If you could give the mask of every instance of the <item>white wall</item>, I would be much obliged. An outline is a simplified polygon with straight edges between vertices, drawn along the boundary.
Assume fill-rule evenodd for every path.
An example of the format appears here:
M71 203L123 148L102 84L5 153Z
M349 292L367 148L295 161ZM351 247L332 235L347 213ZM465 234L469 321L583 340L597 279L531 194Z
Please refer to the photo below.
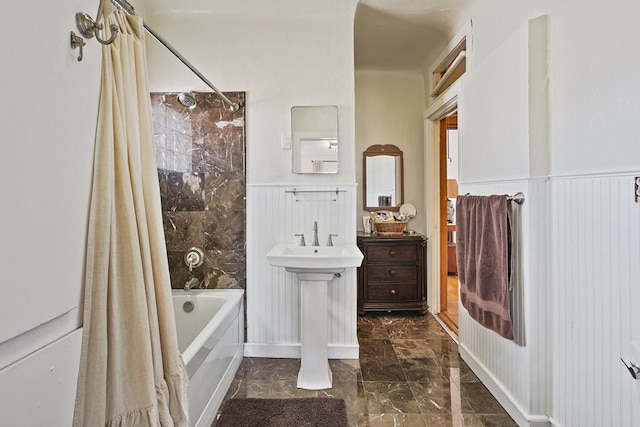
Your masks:
M78 306L81 302L85 243L100 73L100 48L95 41L87 41L84 62L76 61L78 53L69 48L70 31L75 29L74 14L82 9L94 14L98 3L77 0L55 1L8 2L0 19L0 48L4 54L0 83L5 100L0 106L0 125L2 129L2 158L0 198L2 207L0 219L0 389L13 396L24 394L24 399L0 399L0 425L18 425L26 420L32 424L70 425L73 401L68 399L75 394L79 340L62 338L80 326ZM47 345L27 360L21 358ZM11 418L12 414L20 415L18 419Z
M465 77L463 113L462 140L459 163L459 177L461 181L480 181L510 178L522 178L528 176L528 148L529 144L528 133L528 27L523 25L486 58L474 64L473 68Z
M303 233L308 245L312 243L314 221L318 221L318 236L320 245L325 245L329 234L338 234L333 239L335 244L356 243L355 218L347 213L355 212L356 200L355 185L339 187L339 194L334 186L251 185L247 185L247 234L250 238L247 247L247 257L252 261L247 264L247 341L244 355L260 357L300 357L300 286L295 274L286 272L284 268L269 265L265 255L274 244L281 242L296 244L300 239L293 234ZM328 285L328 328L329 358L357 359L359 354L356 328L357 286L356 268L347 268L340 278L334 278ZM298 191L312 191L293 193L294 189Z
M640 122L637 118L640 108L637 95L640 91L640 82L637 71L640 66L640 54L634 41L637 37L637 20L640 4L629 0L615 0L603 7L596 1L565 0L561 2L553 2L552 14L551 47L550 92L553 114L551 130L552 140L552 170L554 175L639 170L640 146L635 137L640 131Z
M176 48L222 91L247 91L246 105L247 183L292 183L351 184L355 182L353 34L353 22L356 0L311 3L282 0L274 4L256 0L241 2L221 2L219 11L214 14L153 15L148 18L154 28ZM296 105L334 105L338 107L339 146L339 174L318 176L291 174L291 151L280 149L281 136L290 134L290 108ZM211 90L155 41L149 40L150 90L158 91Z
M323 246L330 231L338 234L335 243L354 243L356 230L355 184L356 180L355 151L353 44L353 23L356 1L303 2L281 0L276 3L252 0L243 2L220 2L220 10L214 14L181 14L168 16L156 15L149 19L157 30L222 91L246 91L247 243L247 355L296 357L299 343L299 304L295 278L283 269L269 266L265 254L275 242L295 242L293 234L303 232L310 243L312 222L318 220L320 241ZM339 150L339 173L324 175L300 175L291 173L291 151L280 149L282 135L291 135L290 108L295 106L334 105L338 107ZM336 311L332 314L329 338L333 356L357 357L356 318L356 283L355 268L330 285L330 302ZM208 90L206 86L160 46L151 40L148 45L150 69L150 87L152 91ZM348 187L347 203L304 201L297 203L285 189L294 186L318 189L340 186Z
M473 65L464 78L461 105L460 166L461 192L484 194L525 191L526 200L523 210L523 271L525 345L518 347L483 330L461 311L460 348L465 358L521 425L598 426L640 426L640 386L624 369L618 358L632 358L631 342L640 340L640 316L634 308L640 292L636 286L640 254L639 205L633 202L633 176L640 176L640 149L633 136L638 132L640 108L636 95L640 84L636 71L640 58L634 39L633 19L640 11L640 4L623 0L615 0L604 8L592 1L537 2L524 5L504 0L478 2L471 10L473 42ZM527 32L528 21L542 14L548 14L548 71L544 79L539 72L540 56L530 54L539 39ZM538 97L547 83L549 101ZM549 117L540 114L547 102Z
M417 214L408 227L423 234L426 230L424 191L424 173L423 160L424 156L422 111L424 107L424 84L422 74L417 72L401 71L396 72L388 71L358 70L356 74L356 175L359 183L358 192L358 205L361 215L369 214L363 208L362 179L362 152L371 145L380 144L392 144L397 146L403 151L404 167L404 202L414 204L417 209ZM362 224L358 223L361 230Z

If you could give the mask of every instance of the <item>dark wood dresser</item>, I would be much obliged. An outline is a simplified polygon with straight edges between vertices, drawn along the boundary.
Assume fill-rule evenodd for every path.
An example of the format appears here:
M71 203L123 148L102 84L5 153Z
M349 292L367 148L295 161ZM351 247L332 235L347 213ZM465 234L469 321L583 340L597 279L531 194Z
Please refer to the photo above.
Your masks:
M426 265L425 261L426 237L419 234L412 234L393 236L383 236L372 234L357 233L357 245L364 255L362 265L358 269L358 298L357 305L359 314L374 311L419 311L424 314L427 310L426 291Z

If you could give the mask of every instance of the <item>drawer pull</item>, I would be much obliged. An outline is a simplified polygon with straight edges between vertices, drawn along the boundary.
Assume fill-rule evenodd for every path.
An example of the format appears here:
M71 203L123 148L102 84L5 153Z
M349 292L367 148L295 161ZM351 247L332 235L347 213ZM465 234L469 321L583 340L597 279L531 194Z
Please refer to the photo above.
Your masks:
M390 276L394 276L396 275L396 271L394 270L390 270L389 273Z
M396 293L397 293L395 289L393 289L390 291L391 295L396 295Z
M391 250L390 249L389 254L392 257L396 256L397 253L395 252L397 251Z

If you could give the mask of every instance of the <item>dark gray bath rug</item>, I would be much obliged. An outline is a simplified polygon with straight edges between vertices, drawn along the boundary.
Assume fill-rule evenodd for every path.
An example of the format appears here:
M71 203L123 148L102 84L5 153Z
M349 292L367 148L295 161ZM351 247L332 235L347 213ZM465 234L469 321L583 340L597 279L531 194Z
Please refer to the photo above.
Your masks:
M245 399L231 399L224 404L219 419L214 423L214 427L281 427L285 426L306 427L347 427L347 417L344 399L327 398L264 399L247 398Z

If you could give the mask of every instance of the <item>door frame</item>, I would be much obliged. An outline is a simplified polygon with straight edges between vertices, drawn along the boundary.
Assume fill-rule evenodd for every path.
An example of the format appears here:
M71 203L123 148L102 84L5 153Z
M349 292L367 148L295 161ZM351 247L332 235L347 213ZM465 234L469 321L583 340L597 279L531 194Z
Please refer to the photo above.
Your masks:
M440 316L443 322L457 335L458 333L458 322L453 319L448 311L449 275L448 268L450 264L448 246L449 246L448 211L446 204L448 200L448 149L449 145L448 138L448 131L452 129L458 129L458 124L457 109L439 121L439 172L440 228L440 278L439 282L440 286ZM456 115L455 126L453 126L453 121L451 118Z
M441 265L442 260L441 249L441 222L440 217L441 213L440 178L441 169L440 162L440 120L457 110L460 117L459 99L462 89L462 81L459 80L438 97L423 113L425 144L425 197L426 227L428 240L427 247L428 289L428 301L431 313L437 314L441 312L441 286L442 268L447 268ZM461 124L458 120L459 144L463 133Z

